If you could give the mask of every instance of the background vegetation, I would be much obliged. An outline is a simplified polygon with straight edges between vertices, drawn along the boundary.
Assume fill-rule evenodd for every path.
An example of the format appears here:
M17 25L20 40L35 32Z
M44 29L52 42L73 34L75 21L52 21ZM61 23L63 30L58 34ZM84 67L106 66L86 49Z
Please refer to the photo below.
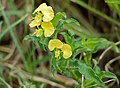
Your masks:
M80 27L76 25L72 24L73 25L67 25L66 28L68 28L74 31L76 35L82 35L83 33L88 35L91 37L102 37L108 39L109 41L118 42L115 44L119 46L120 36L120 1L118 0L0 0L0 88L54 88L73 88L76 83L76 81L70 78L68 78L59 74L55 74L54 77L51 72L50 65L51 64L50 60L49 51L48 52L44 52L40 47L34 45L33 42L27 42L22 39L28 34L34 32L30 28L28 24L30 23L30 17L33 10L38 7L41 3L46 2L47 4L52 6L55 12L60 12L58 11L65 12L69 18L70 17L77 19L80 23ZM102 50L94 54L93 56L96 60L100 59L99 64L102 70L108 70L112 72L117 75L117 76L120 80L120 56L112 50L109 48L104 51L105 50ZM106 85L111 88L119 88L116 83L110 82L106 82Z

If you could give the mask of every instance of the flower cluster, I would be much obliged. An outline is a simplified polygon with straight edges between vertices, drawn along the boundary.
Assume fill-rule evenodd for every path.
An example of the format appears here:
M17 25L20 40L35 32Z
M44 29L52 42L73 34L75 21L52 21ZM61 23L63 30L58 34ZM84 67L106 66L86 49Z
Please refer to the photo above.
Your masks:
M55 52L55 57L57 58L60 54L62 51L63 55L63 56L65 59L70 57L72 55L72 51L71 46L67 44L63 44L63 42L62 42L58 39L53 39L49 41L48 47L50 51L54 51L52 50L56 49Z
M44 3L40 5L33 13L34 17L33 15L32 20L30 24L29 25L31 28L36 27L36 31L32 34L35 35L37 37L39 37L44 34L45 37L51 37L49 36L53 35L54 31L55 31L55 27L53 25L51 21L54 17L54 12L51 6L47 6L46 3ZM51 39L49 42L48 47L50 51L56 50L55 51L55 58L57 58L61 55L59 54L63 54L63 57L66 59L70 57L71 57L72 53L72 50L70 45L69 44L65 44L58 39Z
M51 22L51 21L54 17L54 12L51 6L47 6L46 3L44 3L40 5L33 13L33 15L36 15L32 17L32 20L30 24L29 24L31 28L36 27L37 27L36 31L32 34L35 34L38 38L40 36L41 32L44 32L44 36L47 37L49 37L54 33L55 29Z

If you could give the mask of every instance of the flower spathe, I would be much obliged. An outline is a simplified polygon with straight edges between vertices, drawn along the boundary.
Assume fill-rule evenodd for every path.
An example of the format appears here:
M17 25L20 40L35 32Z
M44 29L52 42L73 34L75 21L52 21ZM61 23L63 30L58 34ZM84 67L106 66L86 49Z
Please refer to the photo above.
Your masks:
M53 39L49 41L48 47L50 51L53 51L56 47L55 55L56 59L60 54L60 49L63 54L63 57L66 59L70 57L71 57L72 53L72 50L70 45L68 44L64 44L58 39ZM59 50L59 51L58 52L58 50Z
M51 22L51 21L54 17L54 12L51 6L47 6L46 3L44 3L40 5L33 13L35 16L34 15L33 19L29 25L31 28L36 27L38 28L39 27L43 28L44 34L45 37L49 37L54 33L55 29L52 23Z

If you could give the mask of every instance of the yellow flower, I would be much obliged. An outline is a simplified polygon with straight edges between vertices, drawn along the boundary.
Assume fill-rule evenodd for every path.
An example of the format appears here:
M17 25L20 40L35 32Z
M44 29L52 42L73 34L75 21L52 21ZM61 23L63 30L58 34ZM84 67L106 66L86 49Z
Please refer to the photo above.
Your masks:
M54 12L51 6L47 6L46 3L44 3L40 5L33 13L33 14L37 12L40 12L41 11L43 15L43 22L47 22L51 21L54 17Z
M52 7L48 6L46 10L42 11L44 15L43 17L43 21L46 22L47 22L51 21L54 17L54 13Z
M33 27L41 25L41 22L37 22L36 20L33 20L29 25L32 29Z
M41 13L37 13L35 17L33 17L33 21L28 25L32 28L36 26L40 26L42 22L42 14Z
M31 23L29 24L31 28L37 26L37 27L40 26L42 27L44 31L44 35L45 37L49 37L54 33L55 29L53 25L50 21L54 18L54 12L51 6L47 6L46 3L41 4L33 13L34 15L35 13L35 17L33 17L33 19Z
M42 10L42 11L46 9L47 7L46 3L44 3L40 5L39 6L33 13L33 14Z
M40 23L42 22L36 22L38 21L34 20L30 23L30 27L33 27L41 25L41 26L44 31L44 35L45 37L49 37L54 33L55 29L51 22L44 22Z
M63 44L59 39L53 39L49 41L48 47L50 51L53 51L55 48L60 49L62 48Z
M71 46L67 44L63 44L59 39L53 39L49 41L48 47L50 51L53 51L56 47L55 55L56 59L60 54L60 49L63 53L63 57L66 59L70 57L71 57L72 53L72 51Z
M35 35L38 37L40 37L42 35L43 31L42 29L36 29L36 31L32 34Z
M44 35L45 37L49 37L53 34L55 30L54 27L51 22L42 22L41 27L42 27L44 31Z
M70 57L72 55L72 51L71 46L67 44L63 44L63 45L61 49L63 53L63 56L65 59Z
M38 12L35 17L35 20L38 22L42 22L42 14Z

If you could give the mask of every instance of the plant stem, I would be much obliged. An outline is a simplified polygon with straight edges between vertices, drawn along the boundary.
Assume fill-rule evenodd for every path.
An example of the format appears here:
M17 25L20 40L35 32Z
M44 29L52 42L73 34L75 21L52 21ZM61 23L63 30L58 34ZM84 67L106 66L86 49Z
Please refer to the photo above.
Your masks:
M84 75L82 75L82 83L81 88L84 88ZM81 54L79 58L81 60L83 56L83 54Z
M100 56L98 60L98 63L100 63L100 62L105 55L112 47L113 46L111 46L107 48ZM119 41L115 43L115 45L119 45L120 43L120 41Z
M81 87L84 88L84 75L82 75L82 83Z

